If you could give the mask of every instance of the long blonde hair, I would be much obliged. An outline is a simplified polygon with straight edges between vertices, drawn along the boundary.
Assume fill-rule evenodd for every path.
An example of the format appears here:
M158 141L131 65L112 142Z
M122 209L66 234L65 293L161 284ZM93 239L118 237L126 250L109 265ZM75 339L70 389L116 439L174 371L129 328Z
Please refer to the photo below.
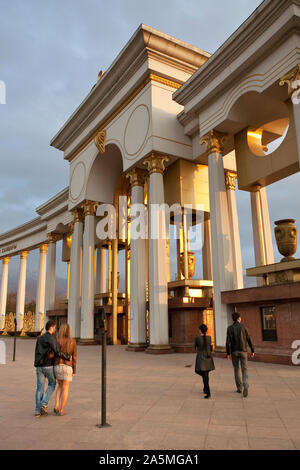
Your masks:
M65 339L69 341L72 341L71 331L70 327L68 323L64 323L60 326L58 334L58 338L59 340L63 340Z

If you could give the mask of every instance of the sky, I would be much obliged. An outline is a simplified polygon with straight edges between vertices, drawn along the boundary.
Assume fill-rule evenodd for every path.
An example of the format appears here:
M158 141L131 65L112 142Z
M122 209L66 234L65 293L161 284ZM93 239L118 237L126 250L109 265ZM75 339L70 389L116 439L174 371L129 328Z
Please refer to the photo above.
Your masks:
M49 142L89 92L96 81L99 70L106 70L142 22L212 53L230 36L261 2L257 0L171 0L167 2L139 0L0 0L0 79L6 83L6 104L0 104L0 234L36 217L35 208L67 186L69 173L68 162L64 161L62 152L50 147ZM290 177L288 185L286 180L268 187L272 231L275 219L293 217L300 221L299 196L300 179L298 174ZM249 193L238 191L237 196L244 268L254 265ZM32 273L37 273L37 254L31 254L28 261L28 266ZM66 265L58 261L57 274L62 277L66 276ZM14 259L10 262L17 269L19 261Z

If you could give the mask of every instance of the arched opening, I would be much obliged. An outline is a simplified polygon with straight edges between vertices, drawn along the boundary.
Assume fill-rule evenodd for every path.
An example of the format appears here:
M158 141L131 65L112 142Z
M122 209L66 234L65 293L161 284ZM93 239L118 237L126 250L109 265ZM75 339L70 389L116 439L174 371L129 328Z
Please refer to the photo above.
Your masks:
M115 189L123 170L123 164L122 155L118 147L114 144L107 144L105 153L103 154L98 153L93 163L87 180L86 199L96 201L102 203L107 203L114 204L114 199Z

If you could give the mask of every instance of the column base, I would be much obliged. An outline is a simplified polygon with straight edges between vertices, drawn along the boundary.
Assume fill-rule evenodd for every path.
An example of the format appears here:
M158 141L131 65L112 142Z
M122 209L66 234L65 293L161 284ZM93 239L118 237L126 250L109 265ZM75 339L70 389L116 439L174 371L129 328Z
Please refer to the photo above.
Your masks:
M216 356L214 357L225 358L226 356L226 347L222 346L216 346L213 353Z
M129 343L129 344L126 349L127 351L134 352L141 352L145 351L146 348L147 350L147 344L145 343Z
M152 345L150 344L146 350L145 352L149 354L168 354L175 353L174 349L172 349L170 345Z
M99 343L93 339L85 339L79 338L81 339L77 339L79 340L77 341L79 345L99 345Z

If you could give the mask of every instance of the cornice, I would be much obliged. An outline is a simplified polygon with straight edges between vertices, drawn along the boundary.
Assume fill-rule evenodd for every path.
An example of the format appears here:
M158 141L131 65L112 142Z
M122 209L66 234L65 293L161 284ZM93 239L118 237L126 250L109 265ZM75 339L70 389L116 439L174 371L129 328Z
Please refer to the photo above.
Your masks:
M46 222L41 219L41 217L38 217L9 231L4 233L0 235L0 247L5 247L8 243L12 243L21 239L32 235L36 233L46 231L47 226Z
M63 190L41 205L36 208L36 212L42 217L42 219L46 218L47 213L57 210L58 210L58 213L64 211L64 208L61 208L61 205L65 203L67 209L68 205L69 191L69 187L68 187ZM50 215L53 216L53 214Z
M145 25L141 25L134 34L108 69L101 78L95 85L85 99L61 129L51 141L51 145L61 150L65 151L75 138L79 136L89 124L93 123L93 121L118 92L123 89L131 78L141 69L143 64L147 64L150 55L155 54L156 58L162 62L169 61L175 68L189 70L193 73L198 66L209 57L208 53L204 51L158 31ZM99 122L94 125L89 135L102 123ZM145 79L145 74L140 76L139 80ZM127 99L124 94L119 100ZM133 90L127 90L127 96ZM111 108L106 112L111 113ZM114 104L118 108L119 103ZM107 118L103 115L102 120ZM138 85L137 81L134 86Z
M270 47L280 32L278 29L264 46L253 50L247 59L247 64L241 63L232 67L231 64L251 46L254 44L257 39L265 33L272 24L279 19L284 21L284 13L291 7L290 16L282 26L282 34L286 34L286 30L288 21L291 32L297 26L294 20L297 15L296 8L300 6L300 0L265 0L249 17L227 40L203 65L195 74L190 77L180 89L174 92L173 99L178 103L185 106L193 100L207 86L212 84L218 76L224 76L224 80L220 83L219 88L226 87L228 80L232 81L233 77L243 72L244 69L249 67L251 61L257 61L259 57L266 53L266 49ZM193 106L189 106L189 111L195 110L201 103L193 103ZM207 93L205 99L207 102L212 92L215 96L217 90L215 89L211 92ZM227 70L228 74L223 73ZM202 107L205 103L201 102Z

